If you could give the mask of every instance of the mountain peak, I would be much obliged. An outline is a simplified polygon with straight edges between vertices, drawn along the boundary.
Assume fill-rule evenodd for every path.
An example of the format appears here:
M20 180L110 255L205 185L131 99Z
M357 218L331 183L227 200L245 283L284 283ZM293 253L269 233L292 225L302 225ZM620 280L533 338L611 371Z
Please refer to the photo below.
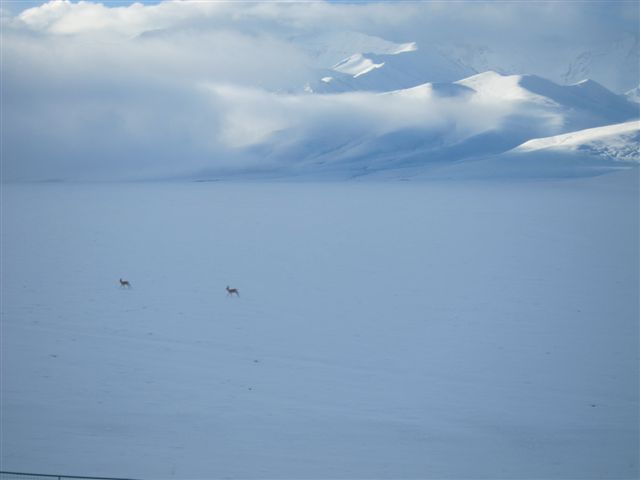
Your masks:
M531 101L546 102L544 95L540 95L536 92L527 87L527 84L534 84L539 83L538 80L544 80L539 77L523 75L504 75L492 70L480 73L455 82L456 84L465 86L473 89L480 95L484 97L500 98L504 100Z

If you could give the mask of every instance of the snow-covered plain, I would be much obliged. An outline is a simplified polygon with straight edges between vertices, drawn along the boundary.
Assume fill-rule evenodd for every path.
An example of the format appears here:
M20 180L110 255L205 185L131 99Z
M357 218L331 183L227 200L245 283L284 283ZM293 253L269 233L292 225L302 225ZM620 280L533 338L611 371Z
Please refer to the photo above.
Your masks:
M628 170L597 177L543 181L305 182L256 182L88 184L15 184L2 186L2 470L159 478L632 478L638 477L638 170ZM225 285L239 288L239 298L226 296ZM119 288L119 277L130 280L132 289Z

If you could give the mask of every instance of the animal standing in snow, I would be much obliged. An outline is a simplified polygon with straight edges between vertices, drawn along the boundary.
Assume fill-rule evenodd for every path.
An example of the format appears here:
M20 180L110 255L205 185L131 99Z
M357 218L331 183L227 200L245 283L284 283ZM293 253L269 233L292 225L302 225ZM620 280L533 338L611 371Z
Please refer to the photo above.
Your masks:
M131 288L130 282L121 278L119 280L121 288Z
M237 296L239 296L239 293L237 288L231 288L228 286L227 285L226 289L228 293L228 295L232 295L234 294Z

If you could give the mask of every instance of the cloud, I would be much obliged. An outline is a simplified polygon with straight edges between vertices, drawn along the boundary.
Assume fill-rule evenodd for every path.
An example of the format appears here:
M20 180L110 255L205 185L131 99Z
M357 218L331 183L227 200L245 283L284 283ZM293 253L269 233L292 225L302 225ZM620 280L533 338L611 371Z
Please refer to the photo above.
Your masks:
M120 177L185 173L203 168L255 165L261 161L253 149L275 140L280 147L332 137L356 138L388 134L400 128L428 130L453 126L458 135L474 134L501 120L507 114L494 107L477 105L473 116L456 100L421 100L378 94L309 95L302 92L305 83L316 78L317 67L361 45L345 44L345 39L378 37L395 42L417 42L419 48L450 47L469 54L478 49L491 61L552 77L565 68L572 53L618 41L636 41L638 15L633 3L554 2L537 4L480 2L325 3L163 1L156 4L109 5L87 1L56 0L17 13L2 10L2 159L3 179ZM340 36L344 32L358 32L362 37Z

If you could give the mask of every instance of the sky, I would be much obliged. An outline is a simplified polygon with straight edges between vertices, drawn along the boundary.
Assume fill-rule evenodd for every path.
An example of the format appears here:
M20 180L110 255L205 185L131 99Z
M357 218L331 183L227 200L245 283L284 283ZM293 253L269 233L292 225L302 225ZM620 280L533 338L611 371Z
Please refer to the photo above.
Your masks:
M73 178L117 178L152 172L161 176L219 166L223 168L255 163L251 150L273 135L294 127L298 132L342 122L357 130L384 131L392 120L381 118L372 126L371 113L389 108L371 93L319 97L305 94L303 86L320 78L328 67L378 38L391 43L416 42L421 52L442 49L453 53L479 71L497 69L507 73L534 73L563 84L589 76L619 94L638 85L638 43L639 7L637 2L362 2L228 2L216 1L76 2L57 0L46 3L1 1L2 47L2 180ZM432 120L399 106L393 119L402 125L419 126Z
M25 10L43 5L44 2L40 0L2 0L1 3L3 8L16 15ZM127 0L102 0L97 2L109 7L128 6L134 3L140 3L146 5L161 3L162 0L139 0L135 1Z

